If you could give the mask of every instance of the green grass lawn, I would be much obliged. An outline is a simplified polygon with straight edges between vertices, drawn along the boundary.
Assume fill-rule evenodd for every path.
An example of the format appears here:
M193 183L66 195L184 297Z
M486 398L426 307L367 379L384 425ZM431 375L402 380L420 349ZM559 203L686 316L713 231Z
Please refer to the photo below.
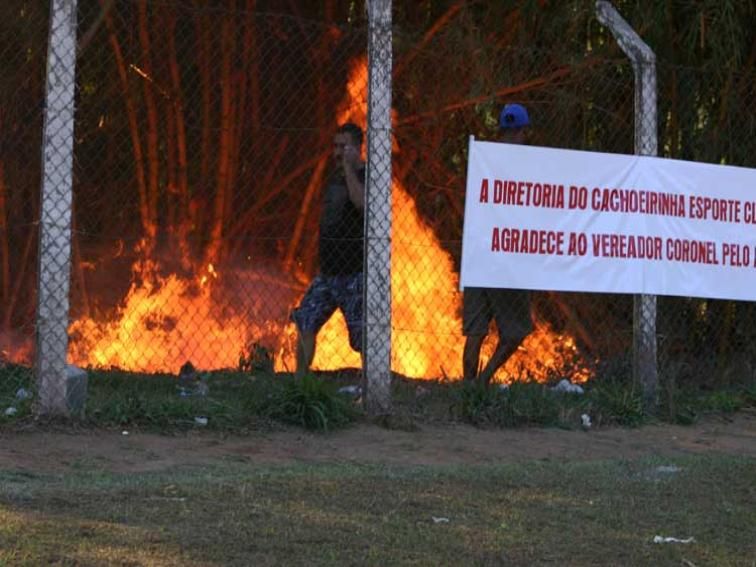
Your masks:
M202 395L195 394L196 387L182 388L175 376L163 374L142 374L111 370L89 370L85 414L76 417L80 425L92 427L134 427L157 432L168 432L197 428L196 417L206 419L206 430L242 432L268 427L272 421L323 431L336 429L365 418L361 398L339 393L341 387L360 384L360 373L354 370L316 374L298 382L286 373L225 371L199 373L207 391ZM389 427L412 428L421 423L462 422L488 427L542 426L576 429L580 427L582 414L588 415L595 426L638 426L649 421L642 411L640 391L628 377L603 376L585 384L585 395L557 393L548 385L530 382L516 383L506 390L457 382L409 380L396 376L392 385L393 420ZM657 419L667 422L689 424L710 413L725 414L756 406L756 381L706 387L693 385L672 392L661 388ZM36 392L31 369L23 367L0 368L0 427L33 420L33 408ZM29 398L19 401L17 393L21 386L28 391ZM4 410L11 407L14 413L8 416Z
M385 467L348 464L259 466L228 459L211 468L179 469L172 473L130 474L105 473L85 464L67 474L32 474L0 469L0 565L613 565L756 565L756 459L696 456L677 459L567 463L541 461L507 465ZM690 544L653 544L656 535L696 539Z

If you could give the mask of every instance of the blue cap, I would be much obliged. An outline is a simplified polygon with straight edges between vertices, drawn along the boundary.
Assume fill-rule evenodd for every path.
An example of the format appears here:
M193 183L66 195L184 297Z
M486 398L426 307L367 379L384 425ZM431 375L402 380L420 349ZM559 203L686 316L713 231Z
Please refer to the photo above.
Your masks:
M529 115L525 107L519 104L513 103L504 106L499 117L499 125L502 129L526 127L530 125Z

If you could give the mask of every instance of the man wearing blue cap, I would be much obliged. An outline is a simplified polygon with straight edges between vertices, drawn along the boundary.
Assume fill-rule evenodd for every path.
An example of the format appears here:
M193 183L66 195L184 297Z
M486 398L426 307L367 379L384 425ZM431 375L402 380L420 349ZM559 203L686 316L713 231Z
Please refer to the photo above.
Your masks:
M463 297L463 333L466 337L463 355L463 374L465 380L479 379L483 384L488 384L496 372L517 349L533 328L530 313L530 299L528 290L465 287ZM530 123L529 116L526 108L519 104L506 104L499 115L499 142L514 144L526 144ZM490 322L493 318L496 322L499 338L495 351L483 369L479 372L479 360L481 347L489 331Z
M527 129L530 125L529 116L527 110L523 105L514 103L505 105L500 113L499 120L499 141L506 143L522 144L526 144Z

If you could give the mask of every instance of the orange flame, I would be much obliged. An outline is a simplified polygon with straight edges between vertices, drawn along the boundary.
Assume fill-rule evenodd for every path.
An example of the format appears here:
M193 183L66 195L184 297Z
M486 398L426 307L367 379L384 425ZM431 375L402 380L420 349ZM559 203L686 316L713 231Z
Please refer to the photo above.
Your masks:
M294 368L296 331L293 323L283 323L284 316L258 324L241 315L243 309L229 310L218 303L212 290L223 284L223 278L210 263L196 281L183 280L174 275L160 278L155 261L145 260L134 265L134 280L122 304L110 321L104 324L85 317L73 323L70 330L72 339L69 357L72 363L86 366L115 367L138 371L176 371L187 359L200 369L236 367L241 350L254 340L274 350L275 371L290 371ZM441 246L433 231L421 220L413 200L399 181L393 184L392 297L392 369L408 378L460 378L464 339L461 334L460 304L461 296L451 257ZM556 335L546 324L537 324L535 331L526 339L520 349L495 376L495 380L508 382L525 376L545 381L552 371L564 368L570 359L580 358L572 337ZM345 322L338 311L319 332L313 368L323 370L362 366L360 356L349 347ZM363 57L353 62L346 94L338 114L339 122L352 121L365 127L366 121L367 64ZM579 363L570 372L574 382L583 382L590 377L585 365ZM490 337L483 346L482 363L492 354L495 340ZM303 290L292 291L292 306L299 302Z

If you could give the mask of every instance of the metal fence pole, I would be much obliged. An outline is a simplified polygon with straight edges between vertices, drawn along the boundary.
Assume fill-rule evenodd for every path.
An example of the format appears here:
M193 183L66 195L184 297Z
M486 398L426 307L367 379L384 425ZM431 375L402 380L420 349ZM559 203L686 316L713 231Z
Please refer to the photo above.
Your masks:
M71 249L72 178L77 8L77 0L52 0L47 65L47 80L43 143L43 171L40 225L39 266L36 348L36 369L39 392L38 413L64 415L69 414L66 398L66 360L68 344L69 284Z
M657 156L657 106L656 61L655 54L608 1L598 0L596 4L597 19L610 30L623 51L632 62L635 78L635 154ZM656 320L657 316L656 295L641 294L634 297L633 368L634 378L642 384L643 405L645 413L654 413L656 409L656 397L658 381Z
M368 4L369 33L368 42L368 58L369 70L366 189L367 194L365 224L366 247L365 262L365 328L363 347L367 411L372 415L385 415L391 412L391 232L392 221L391 196L392 181L391 100L392 78L392 0L371 0Z

